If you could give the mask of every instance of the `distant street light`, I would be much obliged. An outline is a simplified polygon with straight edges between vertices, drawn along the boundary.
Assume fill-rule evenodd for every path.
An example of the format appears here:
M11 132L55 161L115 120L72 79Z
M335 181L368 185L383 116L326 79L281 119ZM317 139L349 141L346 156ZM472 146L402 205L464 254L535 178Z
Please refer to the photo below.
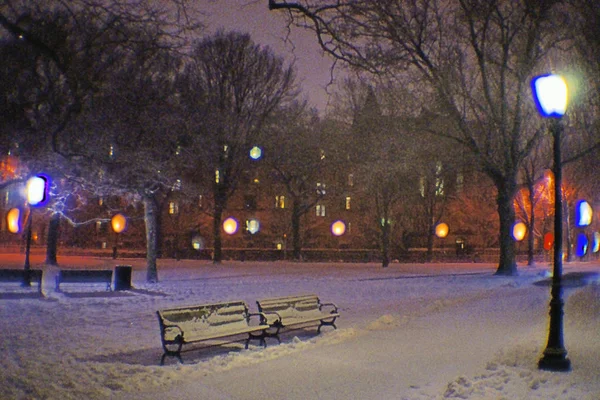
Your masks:
M125 230L127 226L127 219L123 214L119 213L114 215L111 219L111 226L116 235L115 244L113 248L113 259L117 258L118 245L119 239L119 234Z
M550 306L550 323L547 346L538 364L539 369L555 371L567 371L571 369L571 364L564 346L563 331L562 270L562 245L563 241L562 214L562 172L560 143L563 130L561 119L566 111L568 96L568 88L565 79L558 75L551 74L535 77L531 83L535 102L541 117L551 118L550 130L553 136L553 168L555 183L554 251L553 258L554 269L553 273Z
M346 229L346 225L343 221L339 220L334 222L331 226L331 231L334 236L341 236L345 233Z
M444 238L448 235L449 231L449 228L447 224L445 223L439 223L435 228L435 233L438 238Z
M20 209L16 208L13 208L8 211L6 218L8 231L11 233L19 233L21 230L21 219L20 221L21 214Z
M238 228L238 223L236 219L232 217L228 217L223 223L223 230L224 230L226 234L231 235L235 234L237 232Z
M521 241L524 239L527 232L527 228L526 224L522 222L517 222L513 227L513 238L517 241Z
M24 267L24 272L22 286L30 286L31 284L30 249L31 245L32 231L33 207L43 206L47 203L49 195L49 178L44 175L38 175L30 178L26 184L26 194L27 202L30 207L26 224L26 243Z

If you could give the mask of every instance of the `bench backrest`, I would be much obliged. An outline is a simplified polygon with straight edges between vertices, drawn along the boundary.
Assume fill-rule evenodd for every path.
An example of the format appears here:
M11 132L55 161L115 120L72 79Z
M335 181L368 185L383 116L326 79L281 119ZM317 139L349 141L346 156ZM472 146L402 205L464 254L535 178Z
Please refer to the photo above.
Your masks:
M60 282L71 283L87 283L104 282L111 283L113 270L61 270L56 280Z
M7 282L22 282L25 273L23 269L0 269L0 281ZM36 269L29 269L30 276L30 280L39 283L41 280L42 274L42 270Z
M161 329L163 328L162 324L173 325L179 326L183 331L190 330L196 331L203 330L224 330L247 327L248 325L248 305L243 301L227 302L166 309L160 310L157 312L161 321Z
M257 305L260 312L276 312L280 315L282 319L291 318L298 318L316 316L321 315L320 306L320 299L315 295L302 295L300 296L290 296L258 300Z

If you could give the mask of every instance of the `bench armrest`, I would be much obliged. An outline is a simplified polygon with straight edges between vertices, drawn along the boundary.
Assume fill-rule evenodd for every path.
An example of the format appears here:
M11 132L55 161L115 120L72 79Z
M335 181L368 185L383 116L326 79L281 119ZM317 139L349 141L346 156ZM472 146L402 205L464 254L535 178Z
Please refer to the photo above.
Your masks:
M248 323L250 323L250 319L253 317L259 317L259 321L260 325L267 325L267 319L266 315L262 312L257 312L259 313L248 313L247 316Z
M333 309L329 312L332 313L338 313L338 307L333 303L323 303L319 305L319 310L322 311L324 307L329 307Z
M280 314L274 311L264 311L260 314L263 314L265 318L265 323L266 323L271 326L281 326L282 324L282 318Z
M174 330L180 332L174 336L176 337L174 338L181 337L182 340L184 336L184 333L181 327L175 324L165 324L163 321L162 326L162 334L163 340L164 340L167 331L169 331Z

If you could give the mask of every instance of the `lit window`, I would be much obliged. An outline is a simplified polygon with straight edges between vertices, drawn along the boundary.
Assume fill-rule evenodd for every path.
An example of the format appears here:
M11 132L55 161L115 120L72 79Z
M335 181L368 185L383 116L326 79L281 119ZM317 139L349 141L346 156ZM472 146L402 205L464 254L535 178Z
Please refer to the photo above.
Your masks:
M351 197L349 196L348 195L345 199L345 210L350 210L351 208Z
M99 232L101 231L102 227L102 221L96 221L96 231Z
M349 174L348 177L348 186L353 187L354 185L354 174Z
M438 196L443 196L444 194L444 180L442 176L442 164L439 160L437 163L436 161L436 169L435 176L436 174L435 183L435 195Z
M181 145L178 145L176 146L175 155L180 155L182 150L182 149Z
M276 196L276 199L275 208L284 209L286 206L286 200L285 196Z
M323 183L318 182L316 186L317 195L322 196L324 196L326 193L326 185Z
M204 202L203 195L199 195L198 202L198 204L199 208L203 208Z
M114 156L114 146L112 145L110 145L109 150L109 158L113 158Z
M102 197L98 199L98 205L101 206L104 204L104 201Z
M461 193L463 189L464 185L464 176L462 173L458 173L456 179L456 191L459 193Z
M320 159L323 160L325 159L326 155L325 156L325 151L321 149L320 152Z
M421 176L419 179L419 192L421 196L421 197L425 197L425 186L426 180L424 176Z
M220 170L217 169L215 172L215 181L217 184L220 183Z
M316 216L321 217L325 217L326 215L325 205L319 204L317 204L316 207Z
M182 186L182 184L181 179L177 179L175 183L173 184L172 189L174 191L180 191Z
M169 205L169 214L173 215L178 214L179 209L178 208L178 203L176 202L170 202Z

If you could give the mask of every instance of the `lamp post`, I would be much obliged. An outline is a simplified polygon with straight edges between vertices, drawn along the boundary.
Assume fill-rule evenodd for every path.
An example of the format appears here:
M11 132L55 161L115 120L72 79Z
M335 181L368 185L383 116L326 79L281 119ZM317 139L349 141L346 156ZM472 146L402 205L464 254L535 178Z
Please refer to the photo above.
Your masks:
M32 229L33 207L40 206L47 202L48 194L48 177L44 175L39 175L29 178L26 184L26 191L27 203L29 206L29 211L26 224L26 246L25 253L24 270L22 286L31 286L30 252L32 233Z
M119 213L114 215L111 219L111 226L115 234L115 243L113 249L113 253L112 258L116 260L117 256L119 239L119 234L125 230L127 225L127 219L123 214Z
M568 371L572 368L564 346L563 333L563 309L564 303L562 299L562 249L563 235L562 222L563 218L562 195L562 173L560 141L563 130L561 119L566 111L568 90L564 77L550 74L536 77L531 82L535 103L542 117L551 118L550 129L553 136L553 170L555 178L555 203L553 271L550 306L550 322L547 345L538 364L539 369L554 371Z

